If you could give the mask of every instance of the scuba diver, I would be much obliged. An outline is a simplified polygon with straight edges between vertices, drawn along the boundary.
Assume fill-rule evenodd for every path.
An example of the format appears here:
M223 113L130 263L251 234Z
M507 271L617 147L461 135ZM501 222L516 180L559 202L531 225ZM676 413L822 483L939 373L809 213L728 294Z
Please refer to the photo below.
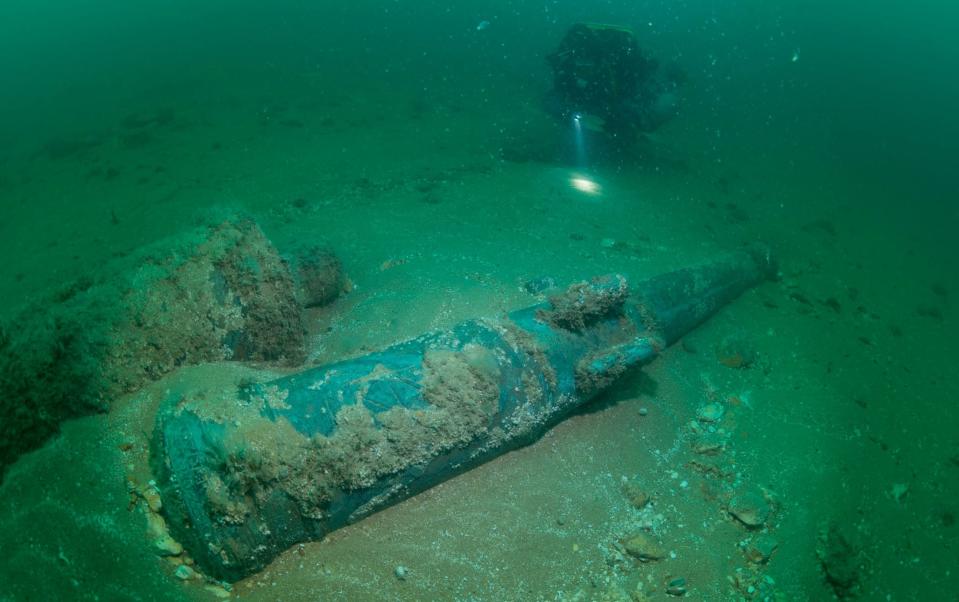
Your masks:
M603 132L613 143L628 145L635 141L639 135L653 131L672 118L678 110L678 89L684 78L678 67L662 68L657 61L644 56L631 30L616 26L578 23L569 29L557 49L546 58L553 72L553 86L546 98L546 110L562 122Z

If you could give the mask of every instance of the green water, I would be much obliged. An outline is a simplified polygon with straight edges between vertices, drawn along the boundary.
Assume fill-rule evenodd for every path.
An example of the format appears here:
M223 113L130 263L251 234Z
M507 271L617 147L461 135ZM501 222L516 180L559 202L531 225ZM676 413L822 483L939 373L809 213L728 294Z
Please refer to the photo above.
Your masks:
M683 577L689 600L830 600L840 591L864 600L959 600L959 441L956 412L959 174L959 10L943 2L563 2L155 2L6 0L0 11L0 318L49 325L68 289L193 228L239 215L252 218L281 253L305 242L329 246L340 259L351 286L334 304L304 316L311 362L351 357L472 317L497 315L541 300L523 289L528 281L547 277L562 285L612 271L640 280L757 240L768 242L780 263L779 278L752 291L542 439L330 536L288 552L262 572L229 587L174 575L183 558L158 556L145 502L127 487L147 484L152 410L169 388L217 381L236 366L217 364L179 369L122 398L102 400L104 411L69 420L7 468L0 489L0 600L210 600L227 595L250 600L667 600L669 583ZM580 171L569 158L570 128L547 115L541 102L552 81L545 59L572 24L582 21L629 25L648 55L678 64L687 76L677 117L627 150L592 158L587 175L600 186L596 195L570 185ZM760 528L748 529L731 511L747 492L760 492L771 512ZM622 546L636 531L651 535L664 551L662 560L638 563ZM726 445L716 454L696 450L696 428L718 430ZM697 421L697 412L713 401L726 410L719 423ZM638 483L652 501L637 509L622 480ZM0 421L33 409L7 396ZM748 366L730 360L729 340L748 349ZM748 549L773 544L768 562L754 562ZM824 537L831 524L842 532L848 548ZM833 583L842 569L854 576L848 589ZM35 351L1 345L8 358Z

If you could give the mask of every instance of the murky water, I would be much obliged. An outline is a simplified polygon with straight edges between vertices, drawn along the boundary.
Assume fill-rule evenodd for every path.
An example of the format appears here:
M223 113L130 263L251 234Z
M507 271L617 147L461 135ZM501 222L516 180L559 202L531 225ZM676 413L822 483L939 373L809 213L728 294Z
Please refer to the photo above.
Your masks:
M945 3L733 2L715 6L673 2L321 3L277 2L69 3L10 0L0 7L0 391L0 600L667 600L957 599L959 460L955 405L959 118L958 50L952 38L959 12ZM532 442L327 535L267 555L266 567L223 582L177 516L157 427L171 407L200 407L242 432L202 486L207 510L223 525L251 525L276 490L305 514L328 511L328 483L360 492L372 473L378 480L468 442L429 412L480 402L493 360L458 341L457 360L423 359L424 406L408 405L410 423L435 429L414 452L381 435L386 415L365 402L372 426L347 447L299 432L257 449L248 405L233 411L220 395L309 368L361 358L408 339L482 317L494 324L526 306L560 307L567 286L604 274L621 274L635 291L650 277L706 262L755 242L766 244L779 269L647 363L603 384L599 396ZM616 345L633 336L618 305L606 301L577 317L544 322L561 337L589 337L596 315L619 324ZM264 412L283 412L285 399L267 397ZM360 379L384 380L388 362ZM548 383L548 365L528 375ZM663 325L642 317L651 334Z

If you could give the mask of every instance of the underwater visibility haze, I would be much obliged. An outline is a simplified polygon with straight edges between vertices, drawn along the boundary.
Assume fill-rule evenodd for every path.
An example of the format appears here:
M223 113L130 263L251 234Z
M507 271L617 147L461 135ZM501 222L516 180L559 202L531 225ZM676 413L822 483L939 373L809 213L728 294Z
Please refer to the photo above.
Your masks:
M0 7L0 551L0 601L653 601L959 600L959 420L956 409L959 194L959 9L946 2L684 1L299 2L6 0Z

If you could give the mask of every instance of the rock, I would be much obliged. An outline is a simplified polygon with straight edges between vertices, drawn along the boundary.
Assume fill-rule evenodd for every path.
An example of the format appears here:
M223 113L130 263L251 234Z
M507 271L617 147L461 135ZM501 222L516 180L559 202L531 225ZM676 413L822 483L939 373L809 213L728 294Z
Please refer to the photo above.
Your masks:
M158 514L148 511L146 514L148 532L154 537L159 537L168 533L165 520Z
M733 497L730 501L728 507L728 512L738 521L748 528L755 529L763 526L771 513L771 507L762 492L757 489L751 489Z
M659 543L654 540L650 535L642 532L637 532L628 537L623 543L625 551L631 556L642 562L658 561L665 557L665 552Z
M628 481L623 484L622 489L624 495L630 503L633 506L638 509L644 508L650 501L650 496L636 483L632 481Z
M171 537L168 531L165 520L159 514L149 511L146 512L148 533L153 537L153 547L160 556L179 556L183 551L182 545Z
M162 501L159 493L155 487L147 485L149 486L143 488L140 492L141 497L145 500L151 512L155 513L159 513L162 508Z
M219 599L231 599L231 593L221 585L207 585L204 589L208 592L215 597Z
M757 564L766 564L774 553L778 548L779 543L773 536L766 534L760 534L744 545L743 550L748 561Z
M178 556L183 553L183 548L181 544L175 540L168 534L164 534L154 540L153 544L155 549L160 556Z
M702 422L711 423L717 423L723 419L725 412L725 406L719 402L710 402L697 409L697 419Z
M327 305L336 299L346 288L346 281L340 260L330 250L320 247L312 246L301 250L290 260L292 271L296 285L298 300L303 307L318 307Z
M306 355L306 340L292 276L273 245L256 225L248 221L229 221L216 226L194 230L148 246L104 264L17 310L0 327L0 418L0 473L23 453L36 448L55 433L61 421L108 410L110 403L183 366L226 360L277 361L297 365Z
M196 574L193 569L186 565L179 565L175 571L175 576L180 579L185 581L194 578Z
M724 433L704 433L693 441L692 448L693 452L700 455L714 456L718 455L724 451L727 441L727 437Z
M685 595L687 593L686 582L686 578L679 577L671 580L667 583L666 592L668 595L680 597Z
M399 565L394 568L394 573L395 577L399 580L404 581L408 578L409 574L409 569L403 565Z

